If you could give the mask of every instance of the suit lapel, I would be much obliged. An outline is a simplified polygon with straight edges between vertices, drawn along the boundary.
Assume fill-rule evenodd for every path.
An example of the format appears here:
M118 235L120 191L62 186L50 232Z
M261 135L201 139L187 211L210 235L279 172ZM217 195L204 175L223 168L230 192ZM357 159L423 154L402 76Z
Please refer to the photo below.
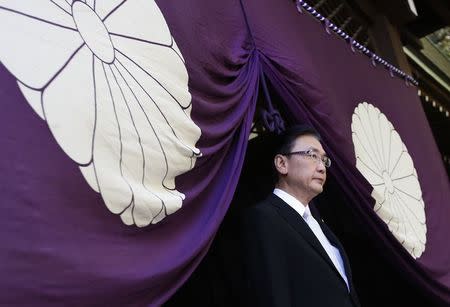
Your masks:
M300 215L293 208L287 204L277 196L273 194L270 200L273 205L277 207L279 213L286 222L308 242L314 249L336 272L340 276L334 265L318 239L316 237L310 228Z
M326 224L319 219L317 219L321 228L322 228L323 232L330 242L332 244L337 248L339 249L341 256L343 260L345 270L349 284L350 290L350 295L355 304L355 306L359 306L359 301L355 293L356 293L353 284L351 270L349 260L344 249L342 245L338 239L334 234L328 227Z
M343 247L337 238L334 234L328 227L326 224L319 220L319 224L322 230L332 245L339 249L341 256L343 260L344 268L346 272L347 277L350 281L351 277L351 272L348 258L345 252Z

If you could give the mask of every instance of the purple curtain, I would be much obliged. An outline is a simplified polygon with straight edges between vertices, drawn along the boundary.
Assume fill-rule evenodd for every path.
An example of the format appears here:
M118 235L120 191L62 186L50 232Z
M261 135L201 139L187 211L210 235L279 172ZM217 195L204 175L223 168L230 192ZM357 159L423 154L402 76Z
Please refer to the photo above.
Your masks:
M0 238L2 246L0 256L0 305L59 306L63 305L158 306L168 299L190 275L206 252L232 198L242 165L258 91L258 59L250 43L242 13L237 2L211 3L207 1L165 1L159 4L162 15L151 5L153 1L128 1L112 2L88 1L89 8L80 3L70 6L65 2L30 3L25 6L13 1L0 4L0 39L14 45L1 44L0 97L2 108L0 115L2 157L0 161L2 207ZM165 59L166 53L175 54L163 44L170 44L161 16L165 18L168 28L180 50L187 70L189 91L192 98L191 120L201 129L200 139L195 145L201 153L192 170L176 177L175 188L185 196L182 207L159 222L144 227L128 226L105 206L105 188L98 194L88 183L78 168L84 164L75 162L70 147L62 142L57 129L66 122L52 124L50 114L58 107L50 103L53 84L64 78L63 74L71 69L70 64L78 60L82 52L94 54L94 70L75 82L62 81L65 93L57 103L70 105L70 96L89 91L93 83L98 93L104 73L111 90L122 137L122 173L130 166L124 164L127 128L119 118L127 109L119 110L121 95L114 93L114 82L120 83L121 74L135 95L127 95L127 85L119 86L131 110L134 97L139 95L139 87L132 88L133 77L127 77L123 64L145 90L152 80L142 78L139 70L129 63L125 55L137 63L142 57L157 68L146 68L150 76L176 98L180 97L177 80L184 76L171 66L180 56ZM74 56L62 54L68 58L61 72L56 69L49 85L43 86L32 78L41 77L40 70L48 70L74 40ZM114 62L109 64L110 49L94 42L87 26L102 28L104 23L115 50ZM31 107L34 95L40 97L38 107L43 107L46 122ZM78 109L85 108L84 101L78 101L73 113L66 121L72 121ZM157 91L148 91L156 102L167 93ZM165 104L159 104L168 121L176 109L163 110ZM97 118L106 113L97 98ZM107 148L113 148L115 139L111 135ZM99 74L95 69L99 61L102 66ZM134 112L133 118L136 123L140 112ZM72 131L72 138L78 138L78 131ZM146 29L135 28L141 25L150 27ZM164 130L160 142L165 143ZM47 56L37 52L50 52ZM146 135L138 134L142 141ZM41 68L43 61L50 62ZM82 82L92 80L86 85Z
M389 256L416 282L444 301L450 302L450 248L447 243L450 190L446 175L414 87L407 87L402 79L391 77L385 69L373 66L367 57L351 51L344 41L326 33L319 23L306 14L300 15L292 1L156 1L145 0L112 1L105 5L95 0L70 4L65 1L22 3L6 1L0 5L0 100L2 107L0 114L1 177L0 256L0 303L6 305L103 305L158 306L167 300L189 276L205 254L230 203L239 177L256 103L261 72L282 99L279 103L290 112L286 122L309 122L319 130L333 162L332 172L351 201L351 206ZM365 101L381 110L397 130L414 162L421 188L426 220L426 245L420 257L413 258L375 212L371 185L355 166L355 151L352 139L352 115L358 104ZM186 154L192 163L174 175L174 187L164 184L173 164L177 167L177 160L161 162L166 168L161 189L171 195L176 192L184 194L181 209L157 213L150 223L140 223L146 203L138 204L139 187L129 184L134 193L131 203L136 211L119 210L114 206L123 193L114 194L114 182L103 185L101 163L108 158L119 138L121 146L116 156L123 178L133 178L134 173L126 163L132 140L140 144L134 152L150 166L150 173L160 171L159 160L146 159L145 137L180 114L191 116L186 125L159 132L154 148L172 146L170 151L185 153L177 140L185 131L193 154L198 149L202 155ZM166 109L163 103L151 114L164 114L157 126L154 117L144 117L146 96L158 101L176 102ZM90 132L86 147L75 146L84 130ZM121 117L125 112L134 124L128 131ZM139 117L150 123L147 130L138 130ZM107 123L113 122L120 128L112 131ZM98 88L109 88L104 97ZM97 143L104 150L96 156ZM185 81L190 95L181 89ZM102 117L108 110L111 116L106 120ZM108 131L98 140L99 131ZM88 173L93 162L95 173ZM92 155L83 160L84 151Z

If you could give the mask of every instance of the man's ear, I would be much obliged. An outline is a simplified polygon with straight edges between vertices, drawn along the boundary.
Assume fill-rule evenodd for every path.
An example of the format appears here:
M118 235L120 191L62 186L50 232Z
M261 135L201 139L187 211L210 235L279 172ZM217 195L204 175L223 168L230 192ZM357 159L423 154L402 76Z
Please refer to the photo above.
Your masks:
M286 175L288 172L288 164L286 156L280 155L282 154L277 154L274 158L274 165L276 169L279 174Z

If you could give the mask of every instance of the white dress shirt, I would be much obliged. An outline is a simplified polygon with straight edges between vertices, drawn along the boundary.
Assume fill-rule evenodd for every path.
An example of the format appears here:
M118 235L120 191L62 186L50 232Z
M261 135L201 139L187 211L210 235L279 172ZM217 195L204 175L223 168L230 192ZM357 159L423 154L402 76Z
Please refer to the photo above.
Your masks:
M273 193L279 197L296 211L303 218L319 241L331 260L334 265L346 283L348 290L349 288L348 280L346 275L342 257L339 251L336 247L331 244L323 232L320 226L316 220L315 220L310 211L309 205L304 205L298 200L294 197L288 193L280 189L275 188Z

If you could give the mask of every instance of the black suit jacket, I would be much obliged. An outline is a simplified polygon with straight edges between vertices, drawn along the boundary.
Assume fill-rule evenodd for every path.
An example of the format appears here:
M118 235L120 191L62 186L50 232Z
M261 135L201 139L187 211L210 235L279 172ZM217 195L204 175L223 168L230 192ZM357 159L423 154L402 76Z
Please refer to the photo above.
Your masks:
M350 287L350 294L344 281L314 234L300 215L292 208L277 196L273 194L256 206L247 209L242 213L241 225L245 274L248 306L273 307L307 306L316 307L354 307L359 305L353 285L348 259L342 246L332 232L321 220L317 219L324 233L332 245L340 250Z

